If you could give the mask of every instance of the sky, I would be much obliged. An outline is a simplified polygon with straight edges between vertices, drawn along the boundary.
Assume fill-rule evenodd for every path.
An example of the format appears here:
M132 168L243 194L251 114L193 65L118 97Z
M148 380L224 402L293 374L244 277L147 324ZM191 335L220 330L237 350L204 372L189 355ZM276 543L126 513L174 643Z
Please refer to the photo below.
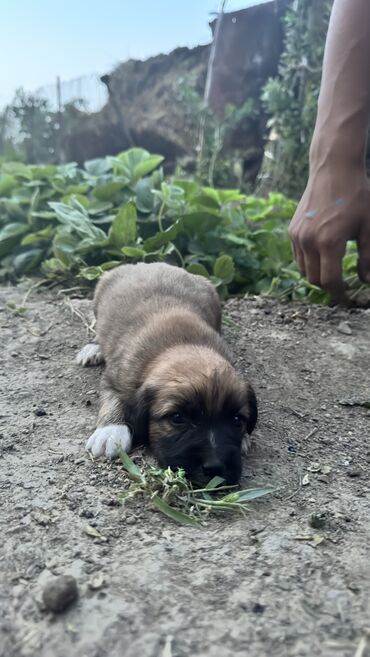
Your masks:
M208 21L221 4L219 0L12 0L5 0L1 6L0 106L11 101L16 88L22 86L30 92L42 86L54 83L57 75L66 80L93 73L102 74L111 70L120 62L132 58L144 59L162 52L166 53L179 46L193 46L209 42L210 36ZM233 11L265 0L227 0L225 11Z

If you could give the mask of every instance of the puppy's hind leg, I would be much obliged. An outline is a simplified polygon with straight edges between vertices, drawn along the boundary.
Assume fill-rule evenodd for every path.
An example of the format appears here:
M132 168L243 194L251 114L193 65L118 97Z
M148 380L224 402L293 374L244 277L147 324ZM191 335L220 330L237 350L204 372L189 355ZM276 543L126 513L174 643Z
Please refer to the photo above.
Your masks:
M90 366L96 366L101 364L104 362L104 358L100 349L99 345L96 343L88 343L80 350L76 357L76 363L85 367Z
M108 458L114 458L118 455L120 451L129 452L132 444L132 437L129 427L123 421L122 403L117 394L107 385L103 377L100 399L101 404L98 416L97 427L86 443L86 450L90 452L94 457L105 456Z

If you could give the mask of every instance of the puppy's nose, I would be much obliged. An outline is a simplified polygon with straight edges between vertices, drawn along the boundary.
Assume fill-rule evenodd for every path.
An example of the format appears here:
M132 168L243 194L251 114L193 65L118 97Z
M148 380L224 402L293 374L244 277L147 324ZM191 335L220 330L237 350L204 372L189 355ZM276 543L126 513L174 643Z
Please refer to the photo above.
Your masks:
M209 458L203 465L203 471L204 475L211 478L216 476L218 475L219 476L223 474L223 466L220 460L214 457L213 458Z

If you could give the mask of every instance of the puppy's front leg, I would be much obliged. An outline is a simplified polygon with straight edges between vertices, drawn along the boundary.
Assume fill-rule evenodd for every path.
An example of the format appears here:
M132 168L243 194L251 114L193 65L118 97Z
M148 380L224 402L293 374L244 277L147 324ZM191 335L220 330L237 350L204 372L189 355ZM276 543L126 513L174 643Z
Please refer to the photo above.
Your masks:
M122 403L118 396L109 386L103 377L100 396L100 407L97 424L97 428L87 441L86 448L94 457L105 456L109 458L114 458L118 455L119 451L130 452L132 441L131 433L127 425L123 423Z

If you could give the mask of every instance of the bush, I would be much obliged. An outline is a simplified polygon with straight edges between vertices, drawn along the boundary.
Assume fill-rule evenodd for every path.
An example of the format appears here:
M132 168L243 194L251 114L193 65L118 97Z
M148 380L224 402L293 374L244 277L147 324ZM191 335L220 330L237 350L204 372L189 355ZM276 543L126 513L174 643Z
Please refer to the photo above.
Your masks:
M36 166L16 162L4 163L0 168L0 264L2 277L14 278L32 273L63 281L78 277L86 281L94 281L105 271L125 262L164 261L179 265L191 272L209 277L223 297L232 294L269 294L288 299L308 298L314 301L323 301L326 295L303 280L292 261L291 248L287 233L287 226L296 204L280 194L272 194L266 200L240 194L238 190L219 190L202 186L191 180L164 180L160 166L163 158L136 147L116 156L88 161L82 170L76 164ZM356 257L351 255L346 267L350 274L355 268Z

